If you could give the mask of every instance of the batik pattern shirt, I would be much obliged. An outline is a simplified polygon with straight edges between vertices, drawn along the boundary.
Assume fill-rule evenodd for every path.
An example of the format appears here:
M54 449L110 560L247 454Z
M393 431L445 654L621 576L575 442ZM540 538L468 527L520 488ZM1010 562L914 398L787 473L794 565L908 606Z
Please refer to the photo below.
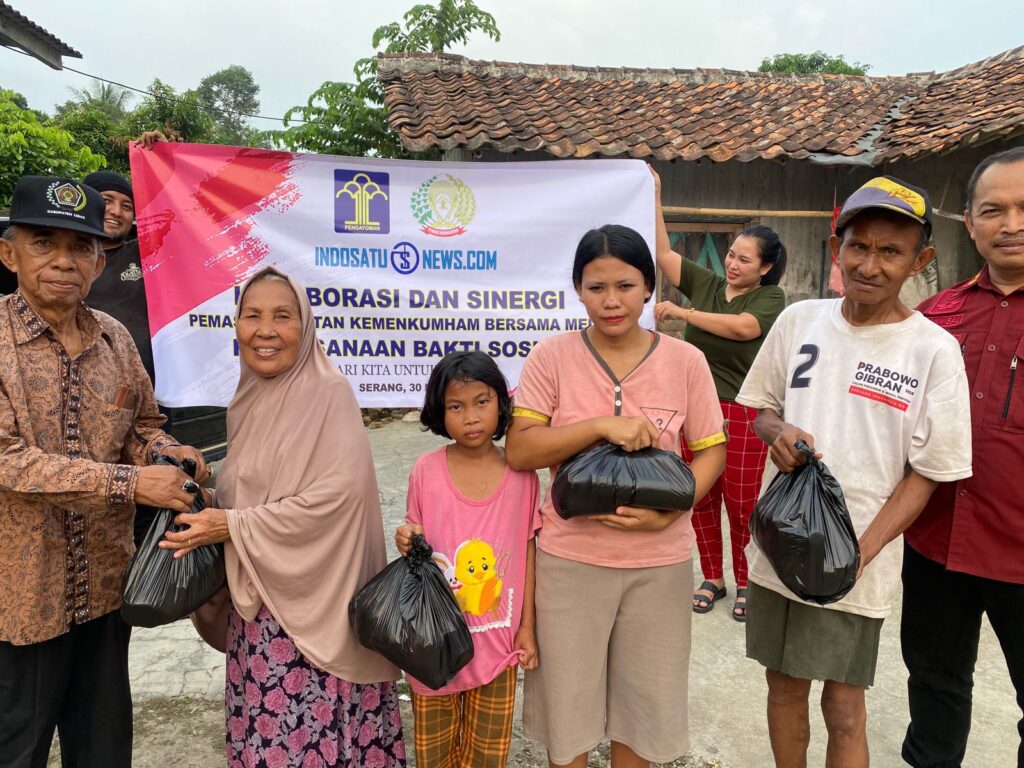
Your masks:
M119 608L123 576L133 548L132 529L135 490L140 466L154 461L163 449L177 443L159 428L165 418L158 412L151 384L128 331L109 316L80 305L77 318L85 350L72 359L47 323L37 314L19 292L0 299L0 577L0 641L20 645L41 642L66 632L72 625L96 618Z

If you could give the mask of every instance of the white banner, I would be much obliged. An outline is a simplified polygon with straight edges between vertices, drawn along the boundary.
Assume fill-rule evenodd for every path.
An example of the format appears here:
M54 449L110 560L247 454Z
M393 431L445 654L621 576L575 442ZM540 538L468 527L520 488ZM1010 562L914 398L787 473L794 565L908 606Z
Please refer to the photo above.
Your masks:
M612 222L635 228L653 248L653 182L644 162L627 160L478 163L413 162L294 154L202 145L160 144L152 151L133 150L131 157L155 356L157 398L166 406L226 405L237 385L238 361L233 324L238 284L262 265L274 265L306 286L325 352L352 384L362 407L420 406L431 367L448 351L478 349L494 357L514 388L526 353L543 336L587 327L586 314L572 286L571 268L577 243L586 230ZM649 304L643 324L654 327Z

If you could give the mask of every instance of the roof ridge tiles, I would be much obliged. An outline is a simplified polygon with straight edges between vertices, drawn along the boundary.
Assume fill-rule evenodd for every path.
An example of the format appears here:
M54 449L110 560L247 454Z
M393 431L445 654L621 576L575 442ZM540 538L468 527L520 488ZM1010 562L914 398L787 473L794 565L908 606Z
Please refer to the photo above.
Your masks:
M746 82L772 81L801 83L848 82L873 83L899 82L932 77L920 75L888 76L778 73L703 67L689 68L654 68L591 66L564 64L546 64L469 59L458 54L421 52L378 53L378 76L386 81L404 72L439 73L451 72L472 73L479 75L544 79L569 75L574 79L621 80L660 83L682 81L703 82L719 80Z
M936 81L948 81L991 68L995 65L1018 59L1024 58L1024 45L1022 45L999 53L981 60L969 63L960 67L940 73L935 77Z

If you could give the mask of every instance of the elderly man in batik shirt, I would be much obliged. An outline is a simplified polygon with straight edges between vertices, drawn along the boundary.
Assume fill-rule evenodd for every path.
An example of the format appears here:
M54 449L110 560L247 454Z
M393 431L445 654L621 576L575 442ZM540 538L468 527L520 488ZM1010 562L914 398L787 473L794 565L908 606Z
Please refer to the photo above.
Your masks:
M107 315L87 308L83 301L105 261L102 248L104 201L95 190L69 179L28 176L17 182L11 208L11 226L0 240L0 260L17 275L18 291L0 299L0 624L0 766L45 767L55 727L60 737L64 764L84 767L127 768L131 762L132 713L127 665L128 629L118 614L123 576L132 550L132 521L136 503L188 511L192 496L183 488L190 478L174 466L152 464L161 454L198 460L200 480L208 473L197 450L179 445L163 431L149 379L127 329Z

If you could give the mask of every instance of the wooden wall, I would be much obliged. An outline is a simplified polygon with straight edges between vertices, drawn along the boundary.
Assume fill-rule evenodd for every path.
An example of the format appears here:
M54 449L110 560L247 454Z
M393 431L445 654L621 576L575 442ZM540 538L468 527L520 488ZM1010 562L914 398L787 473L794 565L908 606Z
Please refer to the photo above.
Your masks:
M764 210L831 210L835 198L839 204L860 185L877 174L890 174L927 190L935 207L958 215L962 211L966 182L977 163L989 154L1024 143L1020 138L1006 142L994 142L978 147L877 168L858 166L820 166L807 161L763 161L715 163L709 162L652 162L663 181L663 203L668 206ZM828 218L787 218L764 216L705 218L720 223L762 223L775 229L787 248L789 264L782 285L792 301L819 296L823 244L831 231ZM904 300L913 304L938 289L974 275L981 263L961 221L939 216L935 218L934 239L937 250L937 271L929 281L921 279L905 289ZM450 160L518 161L552 160L545 153L501 153L491 150L472 152L457 149L446 154ZM678 221L694 222L694 217L676 217Z

